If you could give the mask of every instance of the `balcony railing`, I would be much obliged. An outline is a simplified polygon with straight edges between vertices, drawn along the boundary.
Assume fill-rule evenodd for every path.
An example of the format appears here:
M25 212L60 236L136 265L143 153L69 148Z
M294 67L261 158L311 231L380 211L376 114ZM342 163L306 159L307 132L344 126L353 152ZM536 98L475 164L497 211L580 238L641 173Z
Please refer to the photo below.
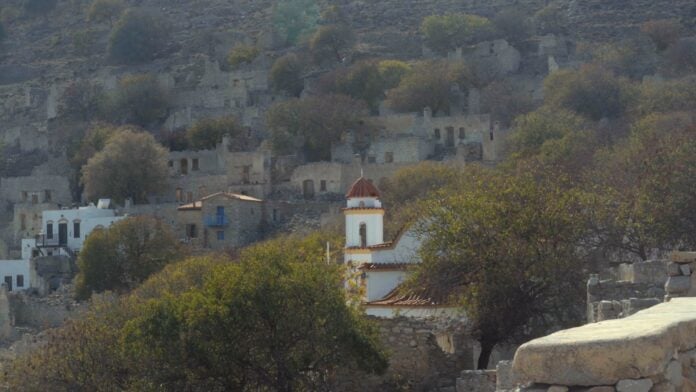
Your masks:
M223 215L214 215L210 216L206 216L204 221L206 226L209 227L225 227L229 225L229 221L227 217Z

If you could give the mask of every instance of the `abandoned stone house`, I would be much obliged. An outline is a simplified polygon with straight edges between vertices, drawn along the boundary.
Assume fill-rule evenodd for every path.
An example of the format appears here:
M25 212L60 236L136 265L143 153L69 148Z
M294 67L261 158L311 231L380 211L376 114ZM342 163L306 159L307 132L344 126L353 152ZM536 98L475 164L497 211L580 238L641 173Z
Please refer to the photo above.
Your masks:
M171 189L161 200L183 203L190 203L205 196L218 192L230 192L250 195L260 198L266 197L271 191L271 151L261 150L246 152L234 152L230 150L232 140L227 136L212 150L170 152L168 159Z
M58 209L64 206L68 206L72 203L72 199L68 179L62 176L48 175L5 178L0 178L0 220L9 223L0 227L0 257L8 257L15 258L19 257L20 251L19 245L22 238L32 238L41 232L42 225L42 211L50 209Z
M343 210L345 217L345 239L344 262L352 272L359 272L358 282L364 287L363 307L368 315L385 318L404 317L419 318L423 319L462 316L456 308L438 299L419 293L404 294L400 292L400 287L407 277L414 265L421 262L418 253L420 246L420 239L412 230L404 230L392 241L384 241L384 224L383 219L385 210L381 203L379 190L363 176L352 184L346 196L346 206Z
M263 201L250 196L226 192L219 192L207 196L193 202L179 206L177 210L179 237L196 247L217 250L243 246L259 239L265 212Z

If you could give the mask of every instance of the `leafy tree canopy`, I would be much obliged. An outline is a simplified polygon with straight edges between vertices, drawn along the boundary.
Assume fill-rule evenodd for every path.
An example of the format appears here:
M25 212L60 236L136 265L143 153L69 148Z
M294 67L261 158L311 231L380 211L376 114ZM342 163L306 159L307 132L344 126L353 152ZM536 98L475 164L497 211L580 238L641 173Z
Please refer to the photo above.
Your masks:
M474 15L458 13L441 15L432 15L425 18L422 23L420 29L424 37L426 45L434 51L444 55L449 51L455 50L459 47L472 44L489 39L495 35L495 28L492 22L488 19L484 17Z
M113 25L114 21L120 17L126 8L125 3L121 0L94 0L89 7L87 15L89 21L100 23L108 22L109 26Z
M270 83L274 90L284 92L291 96L298 97L304 88L304 82L302 78L303 68L304 68L302 63L297 55L291 53L277 59L272 66L270 73Z
M233 68L231 69L236 69L243 64L249 64L257 58L261 51L256 46L244 45L238 45L230 51L227 60L228 64Z
M128 9L120 18L115 25L110 35L108 51L109 55L114 61L124 64L135 64L148 62L159 56L166 46L168 42L168 27L164 20L155 15L138 10Z
M189 148L198 150L211 149L221 142L224 136L227 135L237 140L236 146L238 150L243 150L245 146L242 137L242 129L237 120L231 116L212 119L204 119L197 122L186 131L186 136Z
M98 229L92 232L86 240L78 258L79 273L76 279L76 294L79 299L88 299L94 292L99 293L108 290L122 292L132 289L161 268L180 257L181 250L177 239L167 224L155 218L141 216L126 218L105 229Z
M580 251L587 225L584 213L588 205L585 194L562 186L562 178L536 177L533 168L513 173L485 169L471 166L457 182L420 205L422 216L428 218L421 221L419 228L425 239L421 252L422 262L411 280L412 286L425 290L435 297L448 297L461 304L472 324L474 333L483 348L477 367L486 368L491 350L499 343L546 332L545 327L579 321L584 309L569 308L568 303L583 303L583 255Z
M347 54L353 45L354 39L352 31L347 25L341 24L320 26L312 37L309 43L309 47L313 54L315 62L320 64L329 59L333 59L339 63L343 63Z
M129 197L136 203L146 202L149 194L158 194L167 186L168 170L166 165L167 157L167 151L149 134L126 130L108 139L103 150L93 155L82 169L82 176L81 180L85 188L85 197L90 200L95 200L101 197L109 197L120 203Z
M134 124L144 127L156 125L164 121L168 113L170 104L169 93L159 82L153 74L136 74L126 76L121 79L116 90L111 92L103 101L100 110L100 116L105 120L115 123L123 124L125 123Z
M278 103L271 107L267 114L267 123L272 131L272 141L274 150L279 153L295 153L297 147L302 148L307 158L311 161L330 160L331 144L339 141L346 130L362 130L362 118L367 115L367 108L362 102L356 101L344 95L326 95L317 97L310 97L303 99L294 99Z

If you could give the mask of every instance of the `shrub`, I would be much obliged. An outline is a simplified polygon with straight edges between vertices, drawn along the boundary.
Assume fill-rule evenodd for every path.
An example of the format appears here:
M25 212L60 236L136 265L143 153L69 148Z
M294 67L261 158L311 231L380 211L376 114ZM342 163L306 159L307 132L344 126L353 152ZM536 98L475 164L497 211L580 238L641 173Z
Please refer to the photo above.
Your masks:
M566 33L569 22L566 13L558 3L553 3L548 5L537 12L534 16L534 20L536 28L538 34L561 34Z
M385 89L390 89L397 86L405 75L411 70L411 66L403 61L395 60L383 60L378 63L378 67Z
M535 107L530 94L508 80L502 80L496 81L487 86L482 92L481 99L481 105L484 113L490 113L492 117L495 121L499 121L504 125L509 125L517 116L530 111Z
M40 15L45 14L53 10L56 6L58 0L23 0L23 7L25 12L30 15Z
M432 15L425 18L422 23L420 29L424 36L426 44L430 49L441 54L446 54L446 53L464 45L472 44L489 39L494 35L494 27L490 20L484 17L473 15L456 13L439 16Z
M162 87L153 75L146 74L128 75L121 79L116 90L110 94L100 109L101 115L103 119L117 123L127 123L136 124L144 127L159 123L165 119L169 106L168 92Z
M376 109L380 100L384 94L384 85L377 64L371 61L363 61L355 64L347 68L340 68L333 72L324 75L320 81L320 90L325 93L344 94L356 99L364 100L372 109Z
M227 58L227 62L232 69L236 69L243 64L250 64L253 60L257 58L260 52L258 48L254 46L244 45L239 45L231 50Z
M291 53L280 58L275 61L270 71L270 84L274 90L284 92L291 96L299 96L304 87L304 82L302 77L303 65L297 55Z
M681 27L679 21L671 19L665 19L661 20L653 20L645 22L641 26L641 31L649 37L660 52L666 49L671 45L676 42L680 35Z
M129 10L123 14L114 27L110 35L108 52L110 57L117 62L125 64L131 64L147 62L153 60L165 47L167 43L167 27L162 19L156 16L139 11Z
M94 0L90 6L88 12L88 20L99 23L108 22L109 26L113 26L113 22L121 16L126 7L122 0Z

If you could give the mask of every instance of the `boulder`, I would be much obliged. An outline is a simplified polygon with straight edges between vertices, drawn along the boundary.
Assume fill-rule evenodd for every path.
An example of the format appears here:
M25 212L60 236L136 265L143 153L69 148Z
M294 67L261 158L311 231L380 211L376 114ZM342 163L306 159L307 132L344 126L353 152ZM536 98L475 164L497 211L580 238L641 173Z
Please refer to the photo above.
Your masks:
M667 281L665 285L665 291L668 293L684 293L688 292L691 287L691 281L690 277L686 276L670 276Z

